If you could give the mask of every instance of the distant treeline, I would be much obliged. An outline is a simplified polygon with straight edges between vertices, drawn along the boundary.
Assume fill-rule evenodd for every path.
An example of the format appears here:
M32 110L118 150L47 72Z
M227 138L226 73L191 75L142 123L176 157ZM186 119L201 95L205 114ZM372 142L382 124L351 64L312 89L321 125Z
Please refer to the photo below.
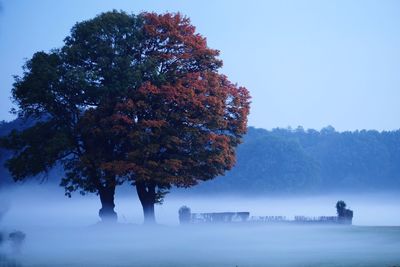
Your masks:
M202 192L265 193L325 192L334 191L338 192L389 190L400 190L400 130L379 132L374 130L365 130L349 132L337 132L333 127L329 126L319 131L310 129L305 131L301 126L296 129L286 129L278 128L271 130L258 129L250 127L243 143L237 149L237 165L223 177L218 178L193 189Z
M374 130L365 130L349 132L337 132L333 127L329 126L319 131L310 129L305 130L301 127L294 129L286 129L278 128L271 130L258 129L250 127L243 143L237 148L237 162L235 167L224 176L205 183L189 190L193 192L238 193L280 193L303 192L349 191L364 190L400 190L400 130L379 132ZM12 181L3 165L10 153L1 149L0 154L0 182ZM0 136L7 134L12 128L21 129L21 121L0 122Z

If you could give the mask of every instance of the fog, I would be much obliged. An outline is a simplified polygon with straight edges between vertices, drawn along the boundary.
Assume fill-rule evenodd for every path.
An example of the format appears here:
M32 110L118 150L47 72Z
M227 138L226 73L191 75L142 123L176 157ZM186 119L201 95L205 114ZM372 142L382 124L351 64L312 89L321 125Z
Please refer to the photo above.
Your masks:
M101 205L95 195L81 196L77 194L70 199L64 197L62 189L54 186L25 185L1 191L0 196L2 208L5 212L0 224L0 230L7 233L17 229L26 233L26 238L19 254L12 250L9 242L5 241L1 247L1 255L24 266L378 266L392 266L400 263L400 197L393 194L337 194L317 196L256 197L212 196L204 197L173 193L167 196L164 204L156 206L157 226L147 227L142 225L142 211L133 189L117 192L116 207L120 223L114 227L98 224L98 211ZM336 213L335 204L338 199L343 199L354 212L353 226L331 226L248 224L189 225L180 226L178 222L178 209L183 205L189 206L193 212L244 211L249 211L251 216L279 215L290 218L295 215L318 216L332 216Z

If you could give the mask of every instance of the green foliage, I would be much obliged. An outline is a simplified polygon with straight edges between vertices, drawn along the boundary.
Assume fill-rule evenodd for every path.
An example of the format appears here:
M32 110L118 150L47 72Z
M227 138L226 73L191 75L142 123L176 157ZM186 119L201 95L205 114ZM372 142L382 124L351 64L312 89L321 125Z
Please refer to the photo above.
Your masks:
M15 111L20 117L34 122L8 134L0 143L3 147L14 152L6 164L14 179L21 180L47 172L57 165L61 165L65 172L65 178L62 182L68 196L74 190L81 190L81 193L96 192L103 186L119 184L113 175L101 169L101 162L116 158L113 141L107 136L99 134L93 135L91 130L96 124L98 130L108 125L101 124L101 118L112 114L114 105L126 95L128 89L143 83L142 71L146 63L133 64L140 54L140 50L137 44L143 36L142 18L121 12L114 11L104 13L92 20L78 23L72 28L71 33L65 40L65 45L48 53L44 52L37 52L26 63L22 77L16 77L12 91L13 99L19 108ZM99 112L93 115L95 110Z
M8 136L8 138L2 141L2 146L7 149L19 150L18 156L10 159L6 164L6 166L16 180L21 180L28 176L34 176L42 172L46 172L53 167L61 159L65 158L68 154L72 145L65 131L52 121L46 122L39 122L26 130L20 131L13 130Z

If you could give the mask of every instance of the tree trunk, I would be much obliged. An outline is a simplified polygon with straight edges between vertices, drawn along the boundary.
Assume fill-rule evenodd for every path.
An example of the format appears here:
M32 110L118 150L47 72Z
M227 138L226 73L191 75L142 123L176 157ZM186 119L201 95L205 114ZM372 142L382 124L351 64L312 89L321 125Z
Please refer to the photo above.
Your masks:
M144 218L144 223L147 224L154 224L156 223L155 218L154 206L156 201L156 190L155 192L156 187L153 183L137 182L136 184L136 188L138 196L143 208Z
M116 222L117 220L117 214L114 210L115 205L114 202L115 189L115 185L107 185L109 186L101 187L99 190L100 199L102 207L99 211L99 217L101 218L102 222Z

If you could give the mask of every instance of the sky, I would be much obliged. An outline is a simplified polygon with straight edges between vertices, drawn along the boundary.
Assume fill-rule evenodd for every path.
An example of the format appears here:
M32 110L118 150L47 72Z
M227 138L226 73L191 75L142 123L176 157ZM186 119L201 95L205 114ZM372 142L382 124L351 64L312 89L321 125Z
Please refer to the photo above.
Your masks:
M77 22L93 18L97 14L115 9L137 14L142 11L169 12L180 12L189 17L199 33L206 37L209 47L220 50L224 66L221 71L232 81L248 88L252 96L251 112L248 125L268 129L279 127L298 127L320 129L330 124L340 131L361 129L394 130L400 127L400 1L378 0L294 1L281 0L271 1L195 0L144 1L66 0L0 0L0 120L10 121L16 117L8 112L13 106L10 93L13 82L13 75L21 75L23 63L37 51L48 51L53 48L61 47L72 26Z

